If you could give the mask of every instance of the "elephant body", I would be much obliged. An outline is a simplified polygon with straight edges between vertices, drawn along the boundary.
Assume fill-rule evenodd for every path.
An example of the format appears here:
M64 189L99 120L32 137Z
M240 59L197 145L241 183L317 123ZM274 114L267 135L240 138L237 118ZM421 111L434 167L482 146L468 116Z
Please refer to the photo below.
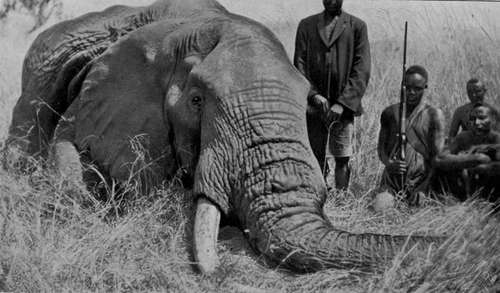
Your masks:
M61 22L42 32L35 40L28 51L23 65L22 78L22 93L15 107L9 133L8 144L14 144L29 155L46 155L49 144L53 136L55 128L61 117L78 93L70 91L75 85L71 84L90 61L94 60L115 43L130 33L144 26L162 19L172 19L181 15L185 17L212 9L224 10L223 7L212 1L197 1L189 0L179 4L175 1L164 1L160 0L149 6L141 7L113 6L102 11L89 13L71 20Z
M69 27L57 25L41 34L28 52L23 71L23 92L15 109L10 133L12 141L16 137L28 137L23 146L27 153L44 152L42 145L50 141L64 151L71 142L75 152L83 153L111 177L123 180L135 176L154 184L172 175L179 169L193 180L192 189L198 203L194 231L194 255L202 272L212 272L217 262L215 246L220 214L236 216L251 245L271 260L301 271L312 271L327 267L350 268L373 268L382 266L405 245L428 245L441 239L429 237L370 234L354 234L334 228L322 212L326 196L326 187L318 164L314 157L307 138L306 119L306 98L310 84L292 65L282 45L268 29L255 21L230 13L214 1L161 0L148 7L137 8L115 7L98 14L89 14L69 22ZM35 108L38 99L51 106L42 109ZM116 38L107 33L112 23ZM31 131L18 127L27 123ZM53 52L47 59L44 52Z

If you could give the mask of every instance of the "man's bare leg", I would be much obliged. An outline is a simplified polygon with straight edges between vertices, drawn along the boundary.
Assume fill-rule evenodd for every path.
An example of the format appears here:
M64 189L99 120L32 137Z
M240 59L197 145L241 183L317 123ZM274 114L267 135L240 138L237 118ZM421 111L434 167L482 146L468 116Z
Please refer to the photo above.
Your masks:
M343 190L347 190L347 189L349 185L350 176L349 157L335 157L335 183L336 189Z

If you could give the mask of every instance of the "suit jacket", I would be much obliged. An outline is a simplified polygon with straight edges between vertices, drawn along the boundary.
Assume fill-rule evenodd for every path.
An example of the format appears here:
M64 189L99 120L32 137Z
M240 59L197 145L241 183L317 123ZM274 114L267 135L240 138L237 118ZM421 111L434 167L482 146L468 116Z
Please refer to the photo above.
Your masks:
M326 36L325 27L324 12L303 19L299 24L296 37L294 64L311 83L311 89L308 96L308 100L317 93L325 97L329 94L330 103L339 103L359 116L363 111L361 99L365 92L369 80L371 67L370 50L366 23L360 19L343 11L338 17L331 39ZM328 90L328 68L331 63L332 68L330 82L330 87Z

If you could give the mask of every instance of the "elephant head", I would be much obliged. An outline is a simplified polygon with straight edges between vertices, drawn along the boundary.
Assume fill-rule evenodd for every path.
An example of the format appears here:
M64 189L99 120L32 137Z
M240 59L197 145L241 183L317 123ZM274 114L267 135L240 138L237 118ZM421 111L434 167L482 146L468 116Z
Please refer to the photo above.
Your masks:
M231 14L214 4L212 8L190 13L169 13L175 17L146 25L113 44L100 56L92 60L70 84L69 93L77 93L63 117L72 123L57 126L56 141L62 137L73 142L79 150L85 151L105 171L113 177L125 179L136 156L127 141L140 134L148 138L144 145L151 159L147 166L160 180L171 174L176 167L181 167L193 182L192 188L197 202L194 229L194 255L202 272L212 272L217 266L216 245L220 214L236 216L251 245L271 260L301 271L310 271L330 267L377 267L396 254L404 244L427 244L436 240L432 238L350 233L333 227L322 211L326 196L326 187L318 164L309 145L306 128L306 98L310 84L292 65L282 45L267 28L249 19Z

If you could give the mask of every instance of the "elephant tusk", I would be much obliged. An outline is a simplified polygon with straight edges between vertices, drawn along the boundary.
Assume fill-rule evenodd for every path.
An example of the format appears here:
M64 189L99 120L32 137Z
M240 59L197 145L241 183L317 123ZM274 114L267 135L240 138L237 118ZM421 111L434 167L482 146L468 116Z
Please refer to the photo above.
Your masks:
M80 156L78 152L73 143L66 140L62 140L55 143L52 148L51 158L53 162L54 166L59 174L63 179L68 180L72 182L81 186L85 186L83 178L83 169L82 165L80 161Z
M219 263L216 248L217 237L219 229L220 217L220 212L217 206L205 198L201 197L198 200L196 207L196 212L194 224L194 256L195 260L198 264L199 270L204 274L209 274L214 272Z

